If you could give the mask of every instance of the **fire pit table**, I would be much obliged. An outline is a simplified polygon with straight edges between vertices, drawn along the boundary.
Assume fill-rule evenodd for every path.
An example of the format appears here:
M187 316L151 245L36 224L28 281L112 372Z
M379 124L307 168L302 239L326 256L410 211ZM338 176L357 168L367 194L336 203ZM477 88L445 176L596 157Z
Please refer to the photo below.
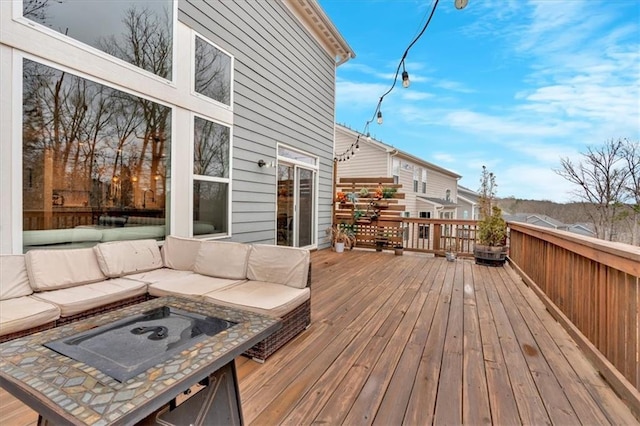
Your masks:
M149 424L242 424L242 413L234 359L281 327L278 319L249 312L181 298L163 297L74 323L0 344L0 385L40 414L39 423L95 425L144 423ZM192 396L185 398L193 389L197 390Z

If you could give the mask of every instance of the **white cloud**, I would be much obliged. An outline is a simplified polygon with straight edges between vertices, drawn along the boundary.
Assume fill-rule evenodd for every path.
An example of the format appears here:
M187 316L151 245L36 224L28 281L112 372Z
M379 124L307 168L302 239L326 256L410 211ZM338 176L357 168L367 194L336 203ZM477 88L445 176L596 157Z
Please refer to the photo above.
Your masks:
M356 107L369 107L373 108L377 99L376 95L383 93L389 88L385 85L377 83L371 83L348 81L339 78L336 83L336 102L340 105L351 108Z
M571 199L571 192L575 190L574 186L551 169L547 167L534 165L519 164L517 165L510 165L502 169L493 170L496 174L499 186L498 188L499 196L504 197L516 194L523 199L525 197L530 199L547 200L559 202L565 202Z
M436 153L431 156L437 163L443 163L452 164L458 161L458 158L450 153L438 152L440 153Z

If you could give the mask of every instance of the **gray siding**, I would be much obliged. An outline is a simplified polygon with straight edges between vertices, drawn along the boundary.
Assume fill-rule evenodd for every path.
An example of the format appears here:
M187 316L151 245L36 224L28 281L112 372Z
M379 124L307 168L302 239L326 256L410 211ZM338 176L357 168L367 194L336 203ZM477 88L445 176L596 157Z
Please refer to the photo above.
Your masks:
M232 224L233 241L275 243L276 185L275 169L262 169L257 166L257 160L275 161L279 142L319 157L317 243L324 246L324 231L331 223L333 138L335 93L335 62L291 14L281 2L271 1L207 2L191 0L181 0L179 4L179 19L186 24L234 56L234 96Z

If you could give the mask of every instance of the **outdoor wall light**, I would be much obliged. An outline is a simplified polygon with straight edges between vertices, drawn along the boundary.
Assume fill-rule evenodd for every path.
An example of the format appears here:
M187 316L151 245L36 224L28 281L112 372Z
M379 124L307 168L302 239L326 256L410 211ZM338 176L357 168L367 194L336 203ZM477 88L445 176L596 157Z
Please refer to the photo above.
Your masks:
M275 167L275 166L274 162L270 162L268 163L266 162L262 159L260 159L257 163L260 168L268 168Z

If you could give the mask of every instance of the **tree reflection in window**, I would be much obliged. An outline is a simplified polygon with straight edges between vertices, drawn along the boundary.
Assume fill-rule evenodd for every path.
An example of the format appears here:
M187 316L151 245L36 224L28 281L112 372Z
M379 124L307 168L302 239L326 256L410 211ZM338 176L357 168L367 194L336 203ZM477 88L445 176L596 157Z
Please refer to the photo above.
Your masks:
M164 217L165 201L169 159L171 109L156 103L26 59L23 63L23 169L29 178L23 185L24 230L72 228L81 225L98 225L100 215L126 217L134 215Z
M222 103L226 105L230 105L231 67L231 58L215 47L200 37L195 36L195 68L194 89L196 92Z
M194 162L193 231L194 235L218 233L228 233L228 228L230 149L230 129L226 126L198 117L194 117Z
M195 116L194 155L194 174L198 175L216 177L228 177L229 164L229 129L230 128Z
M173 32L173 6L171 0L135 0L99 1L37 0L23 0L23 17L50 28L159 76L171 80L172 76Z

